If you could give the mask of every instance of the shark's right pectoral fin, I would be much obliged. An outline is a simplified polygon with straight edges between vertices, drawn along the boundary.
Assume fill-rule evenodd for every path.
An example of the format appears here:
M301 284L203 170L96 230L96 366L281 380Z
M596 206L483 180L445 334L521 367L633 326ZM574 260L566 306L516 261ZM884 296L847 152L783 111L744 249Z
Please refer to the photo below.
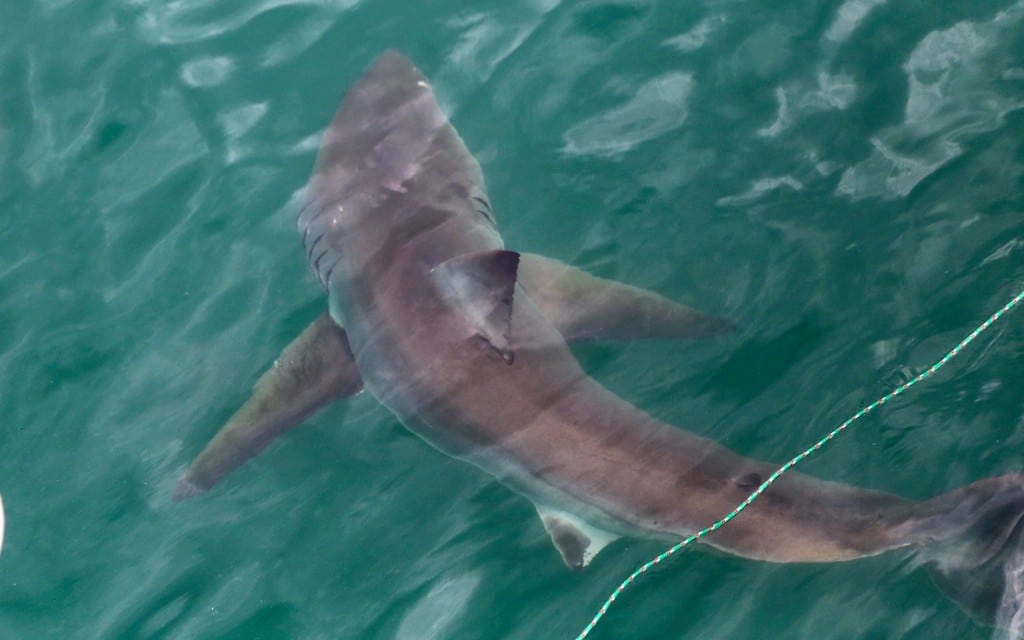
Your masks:
M595 339L695 338L714 336L732 330L734 326L729 319L706 314L667 299L657 294L622 283L597 277L562 262L534 254L522 254L518 272L519 283L533 301L568 341Z
M566 565L573 570L585 568L596 555L606 546L617 539L618 535L593 526L573 514L545 507L536 506L545 529Z
M178 501L210 489L228 473L261 451L277 436L300 423L319 409L335 400L357 394L362 388L363 384L344 330L326 312L320 316L284 349L272 368L259 379L249 400L236 412L197 458L176 487L173 498Z

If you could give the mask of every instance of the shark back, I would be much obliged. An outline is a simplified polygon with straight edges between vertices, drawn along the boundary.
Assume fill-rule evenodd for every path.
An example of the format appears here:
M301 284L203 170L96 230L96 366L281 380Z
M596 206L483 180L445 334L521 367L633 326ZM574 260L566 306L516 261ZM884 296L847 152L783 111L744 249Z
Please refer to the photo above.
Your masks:
M393 50L383 53L347 94L326 132L308 188L307 202L297 218L309 266L327 290L343 251L363 253L349 256L359 265L375 258L357 247L367 247L379 255L385 244L407 239L454 216L467 215L493 229L494 221L479 165L439 107L430 84L406 57ZM374 238L374 233L387 233L389 238ZM493 244L501 243L495 231Z

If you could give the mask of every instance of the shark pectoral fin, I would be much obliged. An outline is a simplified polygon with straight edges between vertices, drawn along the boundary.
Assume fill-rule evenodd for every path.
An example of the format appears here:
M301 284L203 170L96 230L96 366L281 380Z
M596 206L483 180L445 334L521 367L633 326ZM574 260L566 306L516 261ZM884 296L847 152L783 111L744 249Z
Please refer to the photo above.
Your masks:
M284 349L272 368L263 374L256 384L251 397L229 420L194 462L176 487L173 498L178 501L210 489L228 473L261 451L277 436L300 423L319 409L332 401L358 393L364 386L344 331L325 313L320 316Z
M730 331L735 327L730 320L702 313L691 308L671 301L657 294L622 283L599 278L559 261L532 254L522 254L518 271L519 283L548 319L558 327L566 341L595 339L694 338L712 336Z
M511 332L511 320L513 300L520 254L511 251L493 250L462 255L448 260L437 266L432 273L433 280L444 298L463 315L472 331L486 341L510 365L513 361L514 353Z
M571 569L580 569L588 566L591 560L606 546L617 539L618 535L592 526L576 516L568 513L537 506L537 510L545 528L566 565Z

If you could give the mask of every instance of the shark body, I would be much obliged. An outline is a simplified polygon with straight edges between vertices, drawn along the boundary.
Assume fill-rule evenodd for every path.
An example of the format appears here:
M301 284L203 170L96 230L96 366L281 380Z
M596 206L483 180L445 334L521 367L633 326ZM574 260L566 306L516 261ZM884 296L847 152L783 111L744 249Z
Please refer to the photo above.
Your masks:
M675 541L721 518L766 480L777 466L742 456L689 431L662 423L601 386L582 370L568 347L573 340L700 337L728 332L732 324L627 285L599 279L560 262L504 249L479 166L439 108L426 78L401 54L386 51L350 90L326 133L298 223L308 264L328 295L330 309L290 345L257 385L253 396L211 442L178 484L177 499L203 492L281 433L328 403L366 389L411 430L442 451L473 464L531 500L566 565L580 569L617 536L639 536ZM789 472L737 518L703 541L728 553L775 562L843 561L911 546L936 567L939 584L969 610L987 618L1014 616L1022 585L1006 568L1022 564L1018 528L1024 508L1024 477L1014 474L983 480L922 503ZM991 604L993 592L1006 602Z

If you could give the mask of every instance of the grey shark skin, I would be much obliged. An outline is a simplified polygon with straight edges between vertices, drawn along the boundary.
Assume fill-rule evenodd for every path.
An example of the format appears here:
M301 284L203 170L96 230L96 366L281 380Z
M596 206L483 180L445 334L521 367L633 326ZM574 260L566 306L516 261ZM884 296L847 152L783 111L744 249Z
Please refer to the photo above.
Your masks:
M275 436L330 401L365 388L410 429L439 450L472 463L531 500L567 565L581 569L608 543L621 535L677 540L723 517L769 477L777 466L738 455L705 438L658 421L601 386L583 372L567 346L573 339L697 337L727 332L731 324L629 286L596 278L554 260L504 250L478 165L439 108L428 82L402 54L386 51L348 92L324 139L298 224L309 266L327 292L334 329L308 332L291 346L291 362L313 361L317 366L279 364L262 378L255 396L225 428L232 436L213 441L183 478L175 497L183 498L207 489ZM921 503L789 472L738 517L702 541L728 553L775 562L843 561L910 546L933 568L940 586L971 612L1020 634L1017 616L1022 591L1020 519L1024 511L1024 477L1014 474L987 479Z

